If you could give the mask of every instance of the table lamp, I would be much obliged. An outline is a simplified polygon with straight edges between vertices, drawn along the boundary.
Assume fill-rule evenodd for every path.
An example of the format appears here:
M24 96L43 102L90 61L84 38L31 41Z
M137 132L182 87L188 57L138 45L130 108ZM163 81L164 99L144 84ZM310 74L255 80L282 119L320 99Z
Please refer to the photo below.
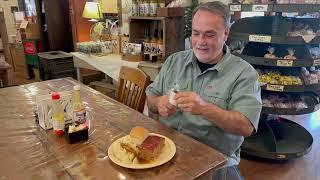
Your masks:
M100 4L96 2L86 2L82 15L82 17L90 19L89 21L96 22L100 20L101 18L102 20L102 13L100 8Z

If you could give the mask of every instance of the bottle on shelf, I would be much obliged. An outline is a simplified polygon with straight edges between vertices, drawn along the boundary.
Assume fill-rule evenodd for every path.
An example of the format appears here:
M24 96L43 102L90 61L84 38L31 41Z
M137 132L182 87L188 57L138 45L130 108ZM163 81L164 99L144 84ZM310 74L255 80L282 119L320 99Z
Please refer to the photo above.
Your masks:
M157 50L158 52L157 48L158 50L158 43L157 45L158 40L157 35L158 37L157 29L155 29L153 35L153 36L150 41L151 50L150 57L150 61L152 62L156 62L158 59L157 55L158 56Z
M132 16L138 16L139 15L139 11L138 0L132 0Z
M151 48L151 52L155 54L158 47L157 44L158 40L158 36L157 29L155 29L152 37L150 41Z
M140 0L139 3L139 16L145 16L145 0Z
M52 117L53 131L56 136L60 136L59 137L64 135L65 120L64 117L64 109L63 109L59 93L52 93L51 98L52 96Z
M149 12L150 16L156 16L156 13L158 6L157 0L151 0L150 3L150 14Z
M145 15L143 16L150 16L150 10L151 12L150 8L150 4L151 0L145 0Z
M165 0L159 0L159 6L160 8L164 8L165 6Z
M157 42L158 48L158 53L161 60L163 56L164 47L163 44L163 30L160 30L160 33L159 38Z
M149 60L149 56L151 49L150 42L149 29L145 29L144 33L145 37L143 43L143 48L144 60L147 61Z
M87 126L88 126L87 117L86 111L83 103L81 98L80 91L80 87L81 86L77 85L73 87L73 106L72 104L73 110L73 121L76 125L83 124Z

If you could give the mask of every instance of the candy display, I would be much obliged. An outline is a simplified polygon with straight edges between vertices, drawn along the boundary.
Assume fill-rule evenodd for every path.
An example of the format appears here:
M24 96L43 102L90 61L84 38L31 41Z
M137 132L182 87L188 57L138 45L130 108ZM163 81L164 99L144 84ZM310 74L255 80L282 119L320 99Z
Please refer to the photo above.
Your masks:
M311 47L310 46L309 51L310 53L312 58L315 59L320 58L320 43L319 46Z
M320 2L319 2L316 0L277 0L276 2L279 4L319 4Z
M295 76L290 76L282 75L279 71L275 70L264 70L257 69L257 70L259 74L259 82L262 84L267 84L284 85L301 85L303 84L301 79L299 77Z
M279 58L274 55L275 49L274 47L268 47L267 51L270 53L265 54L264 57L267 58L272 59L276 59Z
M234 53L242 54L243 49L244 49L246 44L248 43L244 41L232 41L231 43L230 41L229 47L231 52Z
M301 69L302 75L302 76L306 84L315 84L320 83L320 69L315 69L315 67L308 68L310 69L309 71L308 69L304 67Z
M297 59L294 55L294 51L295 53L294 49L290 48L288 48L287 51L288 51L288 55L285 56L284 59Z
M288 36L293 36L291 37L299 36L312 35L316 36L316 32L318 31L315 31L307 25L300 23L298 23L293 26L292 30L287 33Z
M299 97L291 95L286 95L282 96L277 94L273 94L275 95L272 95L265 97L262 98L262 102L264 107L279 108L286 108L299 109L308 108L307 104Z

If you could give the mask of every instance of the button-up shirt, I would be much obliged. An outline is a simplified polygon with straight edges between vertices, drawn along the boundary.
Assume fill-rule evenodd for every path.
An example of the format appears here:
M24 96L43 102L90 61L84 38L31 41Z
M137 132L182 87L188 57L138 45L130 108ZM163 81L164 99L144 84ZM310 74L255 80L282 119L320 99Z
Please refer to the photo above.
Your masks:
M201 72L198 66L197 61L192 49L176 53L170 56L163 65L160 72L152 84L148 86L146 91L147 95L159 96L166 95L173 88L178 87L180 91L192 91L197 93L204 100L218 106L223 109L240 112L251 122L256 132L262 105L260 93L260 87L258 81L258 75L254 68L248 63L240 58L231 54L228 47L224 47L225 52L223 58L213 67ZM211 121L200 115L193 115L187 112L183 112L178 109L175 113L168 117L161 117L160 121L165 124L210 146L229 156L227 166L235 165L240 162L240 147L245 137L230 133L218 127Z

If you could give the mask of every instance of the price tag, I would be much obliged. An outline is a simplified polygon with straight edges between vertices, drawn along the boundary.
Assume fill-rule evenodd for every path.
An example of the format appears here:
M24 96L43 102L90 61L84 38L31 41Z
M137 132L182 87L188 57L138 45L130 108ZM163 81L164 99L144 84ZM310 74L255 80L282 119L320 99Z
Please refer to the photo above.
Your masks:
M255 4L257 5L252 5L252 11L257 12L267 12L268 10L268 5L262 4Z
M266 88L268 90L273 91L277 91L282 92L284 90L284 86L280 85L272 85L268 84Z
M280 159L285 159L286 157L286 155L279 154L278 156L277 154L277 158Z
M292 67L293 65L293 60L277 60L277 66L279 66Z
M235 11L241 11L241 5L230 5L230 11L234 12Z
M313 65L316 66L320 66L320 59L316 59L316 61L315 59Z
M249 35L249 41L254 42L261 42L270 43L271 41L271 36L254 35Z

